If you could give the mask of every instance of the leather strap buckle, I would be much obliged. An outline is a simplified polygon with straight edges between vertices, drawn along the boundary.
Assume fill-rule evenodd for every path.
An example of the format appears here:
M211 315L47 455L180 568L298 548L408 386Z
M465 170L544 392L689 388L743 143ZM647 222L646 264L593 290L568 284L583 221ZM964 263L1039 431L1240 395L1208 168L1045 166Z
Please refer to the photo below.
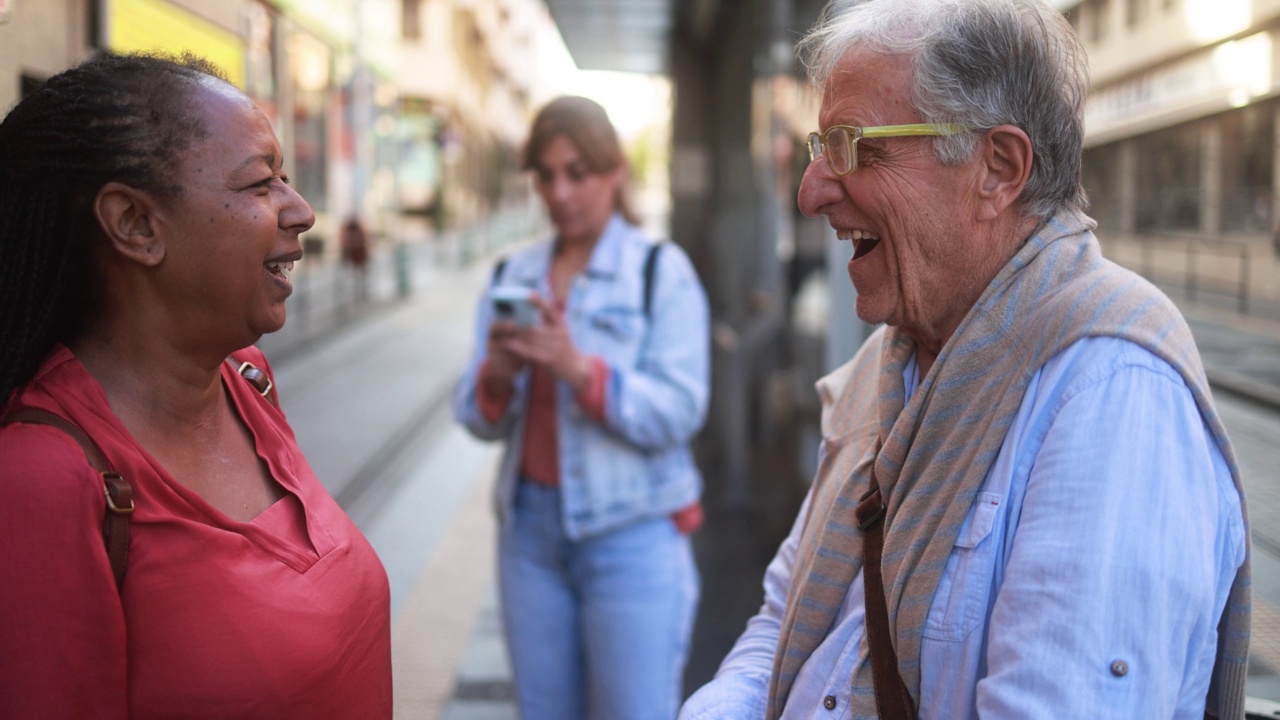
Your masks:
M272 390L273 384L270 378L266 373L250 362L244 360L236 371L255 388L263 397L267 397Z
M134 513L135 505L132 496L132 488L119 473L112 471L102 472L104 484L104 489L108 510L116 515L128 515Z
M875 485L861 497L855 512L859 530L864 532L873 527L883 518L886 512L886 507L883 502L879 487Z

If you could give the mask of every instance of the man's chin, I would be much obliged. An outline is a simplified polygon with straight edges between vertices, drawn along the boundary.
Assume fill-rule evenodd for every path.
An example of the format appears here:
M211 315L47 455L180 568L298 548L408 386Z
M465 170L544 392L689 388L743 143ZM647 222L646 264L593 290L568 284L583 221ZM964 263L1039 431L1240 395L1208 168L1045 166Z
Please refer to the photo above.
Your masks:
M855 313L859 320L871 325L887 324L891 325L895 323L890 322L890 313L883 308L878 306L873 299L868 296L859 294L856 299L855 308Z

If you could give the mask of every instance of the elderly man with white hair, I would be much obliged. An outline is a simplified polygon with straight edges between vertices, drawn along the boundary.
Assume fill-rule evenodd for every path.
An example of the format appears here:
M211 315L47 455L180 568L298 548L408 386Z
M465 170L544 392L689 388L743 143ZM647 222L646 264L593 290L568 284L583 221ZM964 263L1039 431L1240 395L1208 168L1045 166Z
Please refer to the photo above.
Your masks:
M738 718L1241 718L1249 634L1248 534L1238 468L1189 330L1173 304L1148 282L1102 258L1080 182L1087 59L1071 28L1046 0L865 0L832 4L800 48L821 91L820 130L809 137L810 162L798 198L806 215L824 216L853 253L848 265L860 319L884 324L849 363L821 381L823 443L817 476L798 518L765 576L765 600L714 678L684 705L683 720Z

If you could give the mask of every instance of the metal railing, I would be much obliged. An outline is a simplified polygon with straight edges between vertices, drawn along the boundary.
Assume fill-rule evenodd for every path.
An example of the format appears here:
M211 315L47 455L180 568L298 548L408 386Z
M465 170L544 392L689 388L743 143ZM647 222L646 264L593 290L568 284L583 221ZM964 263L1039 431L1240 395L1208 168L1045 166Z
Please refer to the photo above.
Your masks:
M1137 235L1140 254L1140 273L1151 282L1183 286L1189 300L1195 301L1199 292L1203 291L1235 297L1238 313L1248 314L1250 301L1249 246L1246 242L1213 236L1168 232ZM1169 263L1161 265L1155 259L1157 252L1168 254L1182 253L1181 267L1175 270L1169 267Z

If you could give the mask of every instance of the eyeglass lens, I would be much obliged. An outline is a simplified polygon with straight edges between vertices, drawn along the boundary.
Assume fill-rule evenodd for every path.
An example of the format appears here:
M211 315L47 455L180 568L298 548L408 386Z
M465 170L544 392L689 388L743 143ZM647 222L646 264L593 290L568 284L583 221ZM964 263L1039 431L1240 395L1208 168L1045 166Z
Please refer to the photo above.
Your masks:
M846 174L852 170L855 150L848 131L841 127L834 127L828 131L824 148L827 156L827 161L832 171L838 174Z
M808 138L808 148L811 161L825 155L828 164L832 171L841 175L851 172L856 156L856 148L852 142L849 132L841 127L832 127L824 136L817 133L811 133Z

